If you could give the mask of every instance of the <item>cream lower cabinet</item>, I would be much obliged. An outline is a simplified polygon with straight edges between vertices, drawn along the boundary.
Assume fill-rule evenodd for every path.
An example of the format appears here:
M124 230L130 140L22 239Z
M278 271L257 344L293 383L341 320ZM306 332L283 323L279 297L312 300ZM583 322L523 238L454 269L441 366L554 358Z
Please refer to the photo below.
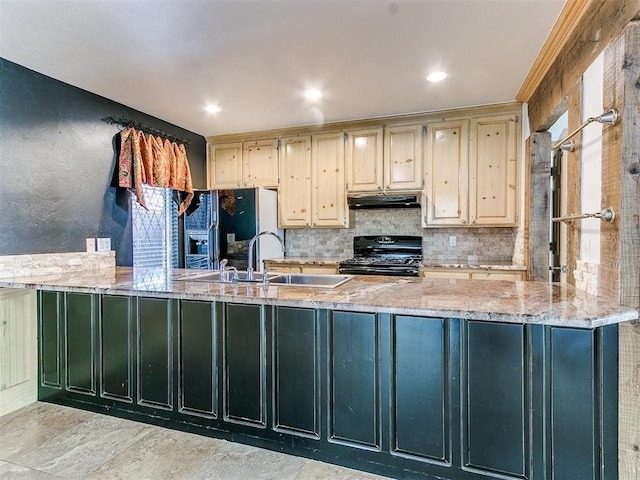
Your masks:
M312 222L311 203L311 136L306 136L281 137L280 158L280 185L278 191L278 226L284 228L297 227L310 227Z
M475 269L447 268L427 268L422 271L422 277L427 278L462 279L485 280L520 281L526 280L526 272L522 270L505 270L493 269L489 270Z
M424 227L457 226L517 226L518 190L517 174L519 130L518 116L514 114L431 123L427 127L425 183L422 220Z
M338 268L337 264L327 264L305 263L288 263L285 261L269 260L265 260L269 273L293 273L316 274L338 274Z
M37 308L36 291L29 289L16 289L0 288L0 416L23 407L37 400Z

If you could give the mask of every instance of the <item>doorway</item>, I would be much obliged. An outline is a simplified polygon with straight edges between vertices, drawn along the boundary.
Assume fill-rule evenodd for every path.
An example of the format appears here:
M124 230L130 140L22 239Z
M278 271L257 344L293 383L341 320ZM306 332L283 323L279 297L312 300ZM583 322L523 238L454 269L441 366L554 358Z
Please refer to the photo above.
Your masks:
M550 247L549 256L549 281L555 282L566 283L567 271L567 237L566 224L562 222L555 222L551 220L549 230L549 243ZM559 217L566 213L567 198L566 193L567 189L566 164L567 154L561 149L552 149L551 156L550 190L551 194L551 219ZM566 136L568 124L568 115L565 111L549 129L551 136L552 145Z

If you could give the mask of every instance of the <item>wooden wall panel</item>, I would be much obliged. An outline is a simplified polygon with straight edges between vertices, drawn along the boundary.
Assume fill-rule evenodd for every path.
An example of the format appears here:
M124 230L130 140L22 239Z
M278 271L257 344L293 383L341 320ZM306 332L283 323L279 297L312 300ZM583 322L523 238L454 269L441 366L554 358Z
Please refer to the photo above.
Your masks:
M605 55L604 108L617 108L621 115L620 125L603 130L602 198L604 206L611 206L617 211L617 220L612 224L603 224L601 228L601 259L599 285L602 293L619 299L622 304L640 310L640 66L640 22L633 22L627 26L622 35L607 48ZM640 375L640 323L620 325L619 344L619 468L621 478L640 478Z
M549 275L549 234L551 195L549 178L551 171L551 135L547 132L533 133L530 139L529 170L529 199L528 206L529 210L528 235L528 268L530 281L548 281Z

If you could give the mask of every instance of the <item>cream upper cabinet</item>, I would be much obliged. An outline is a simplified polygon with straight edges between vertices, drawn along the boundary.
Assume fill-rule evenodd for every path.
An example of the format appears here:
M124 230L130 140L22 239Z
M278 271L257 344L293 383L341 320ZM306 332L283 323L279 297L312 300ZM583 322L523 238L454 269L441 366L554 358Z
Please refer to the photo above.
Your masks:
M422 135L423 127L419 125L385 127L384 133L384 189L390 191L417 190L422 189Z
M243 142L243 171L242 175L243 181L243 186L253 186L272 187L274 188L278 186L279 171L278 142L276 139L248 141Z
M427 225L465 226L468 222L468 138L469 120L458 120L448 122L432 123L427 126L425 186L425 194L422 204Z
M311 197L312 213L312 227L348 227L348 221L345 183L344 136L342 132L332 133L312 135L311 163L312 167L311 177L312 181Z
M423 227L454 226L516 226L518 189L517 175L519 131L517 114L469 118L454 121L430 123L427 128L425 182L423 209Z
M311 140L310 136L281 137L280 156L280 183L278 191L278 217L279 227L311 227Z
M242 142L236 142L238 143L214 144L208 144L208 157L207 161L208 169L208 189L218 189L237 188L242 186Z
M351 131L347 133L347 191L352 192L397 191L414 191L422 189L422 133L423 127L419 125L403 125Z
M502 115L472 119L469 158L470 165L469 200L469 221L471 225L517 225L517 194L518 124L518 117L514 115Z
M353 131L347 132L346 164L347 170L347 190L354 192L361 192L383 190L383 127L370 129Z

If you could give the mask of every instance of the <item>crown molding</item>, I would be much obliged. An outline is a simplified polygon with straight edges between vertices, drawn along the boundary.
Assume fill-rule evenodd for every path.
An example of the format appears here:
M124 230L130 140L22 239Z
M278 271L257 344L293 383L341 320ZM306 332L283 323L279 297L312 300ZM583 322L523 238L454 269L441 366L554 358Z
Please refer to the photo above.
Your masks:
M516 96L516 100L524 103L528 102L548 72L555 61L560 55L567 42L578 26L586 13L594 2L594 0L568 0L562 10L551 31L532 66L519 91Z

